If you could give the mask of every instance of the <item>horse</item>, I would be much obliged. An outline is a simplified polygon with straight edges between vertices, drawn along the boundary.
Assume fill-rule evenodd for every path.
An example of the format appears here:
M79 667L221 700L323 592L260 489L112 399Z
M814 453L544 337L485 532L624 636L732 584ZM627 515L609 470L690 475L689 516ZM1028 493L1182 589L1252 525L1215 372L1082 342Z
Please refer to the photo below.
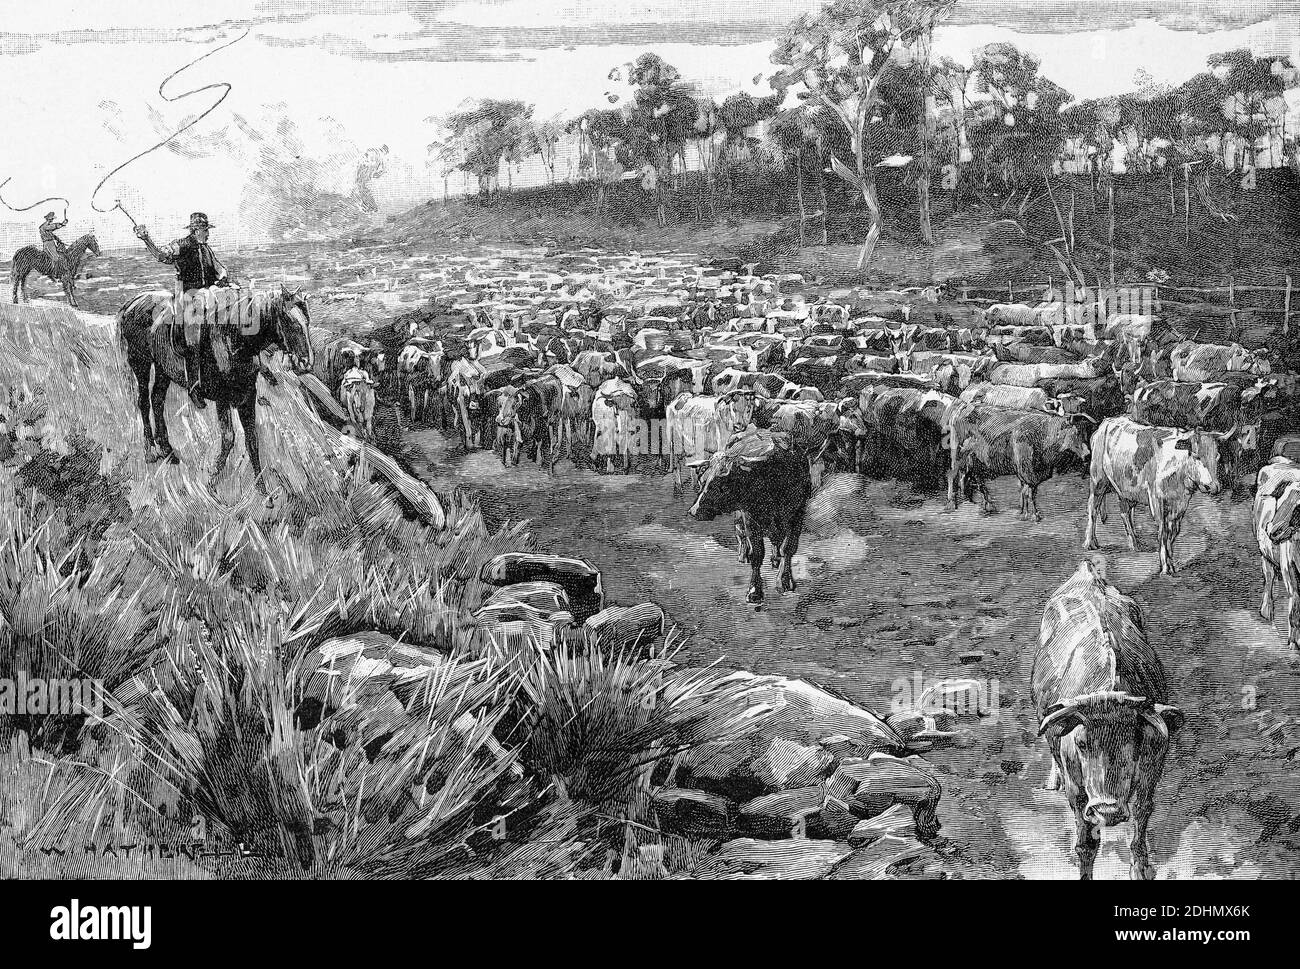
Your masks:
M222 438L218 460L207 487L214 493L235 441L230 409L237 410L244 432L244 438L257 489L269 508L272 503L263 479L256 427L257 375L265 372L259 354L273 346L285 351L298 374L311 372L313 360L307 305L300 292L283 287L279 293L252 297L251 311L256 323L255 332L246 333L236 326L208 327L200 340L201 391L205 399L216 402ZM166 392L173 382L185 385L184 359L173 343L172 293L158 291L139 295L126 304L117 315L120 341L137 384L139 408L144 428L147 460L151 463L165 459L176 465L180 461L169 441L165 420ZM219 363L213 347L222 348L225 365Z
M88 252L94 256L100 256L101 252L95 234L91 231L74 241L64 252L62 275L56 275L49 255L44 249L33 246L23 247L14 254L11 269L13 285L13 302L18 304L21 291L22 302L28 302L26 282L31 272L36 271L53 281L61 283L70 307L78 307L74 294L74 279L79 272Z

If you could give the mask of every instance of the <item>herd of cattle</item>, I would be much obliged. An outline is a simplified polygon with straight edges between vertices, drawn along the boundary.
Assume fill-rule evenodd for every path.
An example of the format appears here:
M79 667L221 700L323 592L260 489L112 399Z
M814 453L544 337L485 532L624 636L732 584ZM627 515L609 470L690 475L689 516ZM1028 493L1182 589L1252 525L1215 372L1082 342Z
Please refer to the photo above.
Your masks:
M642 260L640 280L626 265L616 282L550 272L481 274L375 334L368 345L346 337L326 349L327 376L365 434L377 388L416 421L454 430L466 449L493 448L506 465L527 456L553 472L560 459L627 471L652 465L672 473L677 491L690 471L700 491L693 514L736 513L739 552L752 566L749 600L761 601L764 539L771 540L783 590L794 588L789 562L797 547L804 503L827 465L868 475L946 483L948 510L978 494L983 510L993 510L987 486L994 477L1014 476L1021 485L1020 515L1038 520L1037 487L1056 474L1078 469L1091 478L1085 546L1094 549L1113 493L1132 548L1136 548L1132 511L1142 504L1156 521L1161 572L1175 572L1173 546L1194 493L1221 493L1289 444L1284 431L1300 393L1292 375L1274 372L1269 351L1188 340L1160 315L1117 314L1093 324L1071 323L1059 304L982 304L951 299L936 288L804 295L801 278L711 269L670 276ZM1300 467L1281 457L1263 469L1273 490L1260 494L1257 515L1300 514ZM1269 585L1274 564L1293 593L1298 581L1287 542L1292 533L1281 526L1258 529ZM1300 642L1300 606L1293 606L1293 642Z

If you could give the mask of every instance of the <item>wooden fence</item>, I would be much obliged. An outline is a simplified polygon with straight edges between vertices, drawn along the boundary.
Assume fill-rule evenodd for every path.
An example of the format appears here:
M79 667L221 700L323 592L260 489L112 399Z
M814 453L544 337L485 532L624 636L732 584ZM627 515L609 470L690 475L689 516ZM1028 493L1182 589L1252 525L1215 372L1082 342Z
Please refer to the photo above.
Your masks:
M1279 317L1283 334L1289 334L1293 300L1293 280L1289 273L1283 286L1260 286L1238 285L1230 275L1225 285L1213 287L1181 287L1145 281L1111 287L1077 287L1067 283L1064 295L1059 283L1049 278L1038 286L1017 288L1010 283L1006 288L974 287L962 282L960 299L1017 302L1027 298L1037 301L1061 301L1067 304L1092 306L1108 315L1116 313L1158 311L1164 306L1208 309L1229 317L1233 333L1239 332L1238 313L1253 313ZM1281 307L1247 305L1253 293L1281 293ZM1183 294L1213 296L1222 293L1222 301L1179 298Z

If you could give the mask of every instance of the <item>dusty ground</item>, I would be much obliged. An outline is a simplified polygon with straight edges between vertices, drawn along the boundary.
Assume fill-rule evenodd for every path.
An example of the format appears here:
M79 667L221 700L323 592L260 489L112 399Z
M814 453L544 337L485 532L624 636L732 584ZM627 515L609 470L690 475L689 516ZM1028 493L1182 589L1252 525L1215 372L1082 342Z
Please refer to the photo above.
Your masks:
M1073 826L1059 792L1041 791L1051 761L1043 744L1034 742L1036 722L1028 696L1028 679L1043 603L1079 562L1087 484L1077 475L1047 483L1040 494L1044 523L1028 525L1015 517L1018 497L1010 481L996 483L1001 513L987 518L968 505L946 515L937 496L917 494L908 484L831 475L813 501L795 572L799 591L781 597L768 582L769 601L759 608L744 603L745 566L737 564L729 519L697 524L686 515L690 499L673 499L669 478L657 475L600 475L563 464L553 480L531 464L505 470L490 452L465 454L432 430L409 438L429 462L425 477L437 487L466 485L479 492L485 513L497 521L529 519L540 548L590 559L602 569L611 602L656 601L691 638L683 660L801 676L879 711L887 711L902 681L974 677L997 683L997 715L970 724L965 745L936 748L926 754L944 774L943 831L973 877L1075 878L1070 842ZM1154 552L1128 553L1117 518L1100 530L1113 581L1141 601L1168 671L1175 699L1190 715L1165 772L1151 838L1160 877L1293 878L1300 874L1299 724L1287 719L1299 709L1300 675L1284 643L1282 600L1275 629L1258 620L1259 566L1251 547L1248 503L1219 502L1198 496L1177 549L1180 574L1158 577ZM1127 878L1126 830L1106 832L1097 878ZM1154 525L1138 514L1145 549L1153 547ZM982 650L984 659L963 664L958 654Z

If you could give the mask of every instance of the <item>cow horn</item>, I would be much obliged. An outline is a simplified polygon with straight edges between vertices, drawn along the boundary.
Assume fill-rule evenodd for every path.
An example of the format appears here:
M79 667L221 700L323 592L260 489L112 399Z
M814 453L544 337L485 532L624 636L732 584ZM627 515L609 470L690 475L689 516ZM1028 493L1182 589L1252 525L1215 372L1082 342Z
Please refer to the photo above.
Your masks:
M1229 440L1237 436L1241 431L1240 420L1234 422L1233 426L1228 431L1222 432L1210 432L1210 436L1218 441L1224 441Z
M1186 718L1184 713L1178 706L1156 703L1153 707L1153 712L1167 725L1170 732L1175 732L1182 728Z
M1040 724L1037 736L1042 737L1048 730L1068 719L1078 718L1082 721L1082 716L1075 702L1054 705Z

